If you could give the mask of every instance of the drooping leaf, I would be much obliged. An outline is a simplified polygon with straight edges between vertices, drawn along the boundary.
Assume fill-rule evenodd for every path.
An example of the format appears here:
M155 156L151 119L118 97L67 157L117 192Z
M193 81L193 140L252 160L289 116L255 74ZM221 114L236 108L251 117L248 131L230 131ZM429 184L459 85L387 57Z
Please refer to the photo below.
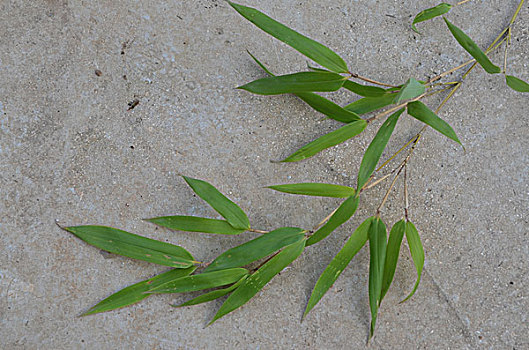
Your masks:
M397 104L405 100L412 99L421 95L425 92L425 86L413 78L410 78L402 87L400 91L396 94L395 98L394 103Z
M330 72L300 72L296 73L278 76L273 76L259 79L241 86L237 88L257 94L264 95L275 95L289 93L312 92L314 91L325 92L335 91L342 87L346 78L338 74Z
M404 107L394 113L389 117L387 119L380 128L365 152L359 169L357 181L357 188L360 189L364 186L372 174L393 132L399 117L404 112Z
M270 76L276 76L261 62L248 50L247 51L247 52L251 57L260 67L262 69Z
M236 289L232 293L222 305L210 323L210 324L214 322L218 319L233 311L246 303L266 285L271 279L285 268L297 258L303 252L305 245L305 239L288 246L258 269L256 272L251 275Z
M231 2L228 3L244 17L261 29L274 37L290 46L319 64L335 72L342 73L348 72L347 66L341 57L325 46L300 34L284 25L278 22L254 8L248 7Z
M189 216L166 216L147 219L144 219L159 226L168 228L172 230L220 234L235 235L247 231L244 229L238 229L233 227L226 220L221 220Z
M288 184L280 185L268 186L268 188L281 192L285 193L302 195L315 196L329 197L338 198L346 198L351 196L355 193L355 189L347 186L331 184L319 183L298 183L294 184Z
M339 144L361 133L365 128L367 124L364 120L360 120L349 123L338 129L320 137L304 146L280 162L293 162L302 160L310 157L325 149Z
M373 86L364 85L354 82L350 80L346 80L342 87L358 95L366 97L378 97L386 94L387 93L385 89L379 87Z
M316 231L307 241L306 246L309 246L318 242L325 238L337 228L347 221L355 212L358 206L359 197L353 195L345 200L339 207L336 211L323 226Z
M185 269L173 269L149 279L140 282L125 288L113 294L100 302L85 312L82 316L109 311L136 303L148 297L150 295L145 293L151 289L165 283L188 275L195 271L197 267L190 267Z
M462 47L484 68L487 73L492 74L500 73L501 69L497 66L493 64L487 56L468 35L466 35L463 31L453 24L447 19L443 17L450 31L455 38Z
M64 227L66 231L70 232L87 243L103 250L120 255L161 265L169 266L177 268L186 268L194 265L193 256L183 248L178 246L140 236L124 231L110 227L93 225L86 225L80 226Z
M212 301L228 294L239 286L248 276L243 276L241 279L232 285L226 288L219 289L208 292L201 295L178 305L170 305L176 307L181 307L201 304L207 302Z
M303 317L305 317L320 300L335 282L339 276L347 266L351 260L365 244L367 242L369 229L374 217L370 217L361 224L353 233L340 251L329 264L319 278L313 290L305 311Z
M420 32L416 28L415 24L425 21L429 20L442 15L450 11L452 5L446 3L442 3L436 6L422 11L416 15L411 26L414 31L418 33Z
M304 239L304 232L301 228L285 227L271 231L243 244L226 251L216 258L203 272L209 272L231 268L244 266L267 256L277 251L282 248L298 241Z
M371 223L369 230L370 265L369 268L369 301L372 320L371 319L370 335L371 337L374 333L378 311L380 303L383 276L387 242L386 229L385 225L380 218L376 217Z
M407 110L408 114L422 122L430 126L434 129L451 139L460 144L461 143L456 134L450 125L440 118L423 103L419 101L414 101L407 104Z
M228 285L236 282L248 274L248 270L243 268L231 268L231 269L209 272L178 278L160 285L147 291L147 293L179 293L196 291Z
M408 221L405 228L406 237L412 258L418 275L417 280L412 291L401 303L406 301L414 295L420 282L421 277L425 259L423 247L421 242L420 237L416 228L412 222Z
M183 176L184 179L197 195L210 205L222 216L227 220L230 225L237 229L246 229L250 228L250 224L248 218L241 208L222 194L212 185L204 181Z
M385 107L393 103L395 96L396 95L388 93L379 97L368 97L362 98L346 106L343 108L359 115L365 114Z
M380 301L384 298L393 280L399 256L401 244L405 230L406 225L404 220L401 220L394 224L390 232L387 246L385 262L383 275L382 286Z
M521 92L529 92L529 84L524 81L520 79L510 75L506 75L506 82L509 87L516 91Z

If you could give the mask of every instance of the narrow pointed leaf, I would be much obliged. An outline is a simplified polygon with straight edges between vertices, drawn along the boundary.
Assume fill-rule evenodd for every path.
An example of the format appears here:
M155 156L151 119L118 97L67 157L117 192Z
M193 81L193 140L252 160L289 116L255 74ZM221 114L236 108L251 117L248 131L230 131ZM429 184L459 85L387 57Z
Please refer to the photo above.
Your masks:
M357 188L361 189L369 179L375 169L378 162L393 132L399 117L404 112L404 107L394 113L389 117L386 120L380 128L365 152L359 169L357 181Z
M177 268L186 268L192 266L194 262L191 254L181 247L167 243L140 236L124 231L110 227L93 225L87 225L85 226L75 226L63 228L67 231L70 232L87 243L103 250L120 255L161 265L169 266Z
M404 220L401 220L394 224L390 232L387 246L385 262L383 275L381 296L380 298L381 302L388 290L393 280L399 256L401 244L405 230L406 225Z
M309 58L326 68L339 73L344 73L348 72L347 66L341 57L325 46L307 37L302 35L282 24L278 22L254 8L248 7L231 2L228 3L244 17L262 30L290 46Z
M364 114L380 109L394 103L395 94L388 94L377 97L366 97L358 100L350 104L345 106L344 109L360 115Z
M248 276L243 276L239 281L232 285L226 288L214 290L203 294L197 297L178 305L170 305L176 307L181 307L201 304L204 303L215 300L228 294L232 291L236 289Z
M319 278L312 292L305 311L303 317L307 315L321 299L324 295L331 287L352 259L365 244L367 242L369 229L374 217L370 217L359 226L350 237L340 251L329 264Z
M403 86L400 91L396 94L395 98L394 103L397 104L405 100L412 99L419 96L425 92L425 86L413 78L410 78Z
M235 235L247 231L244 229L238 229L233 227L226 220L221 220L189 216L166 216L147 219L144 219L159 226L168 228L172 230L220 234Z
M358 95L366 97L378 97L386 94L387 93L385 89L379 87L364 85L348 80L347 79L342 87Z
M407 110L408 114L422 122L430 126L437 131L458 143L461 144L455 132L450 125L440 118L423 103L419 101L414 101L407 104Z
M497 66L493 64L487 56L477 45L473 40L460 29L449 21L448 19L444 18L445 21L450 31L455 38L462 47L484 68L487 73L492 74L500 73L501 69Z
M262 78L241 86L239 88L256 94L265 95L275 95L288 93L311 92L315 91L326 92L335 91L341 88L346 78L338 74L329 72L298 72L298 73Z
M369 230L370 265L369 268L369 301L372 320L371 319L370 336L374 334L381 294L387 242L386 229L385 225L380 218L375 218L371 223Z
M302 160L312 156L323 150L341 143L361 133L365 128L367 124L364 120L360 120L349 123L338 129L320 137L304 146L280 162L293 162Z
M136 303L148 297L150 295L144 293L151 289L165 283L188 275L195 271L196 267L190 267L185 269L174 269L158 275L152 278L148 279L127 287L115 293L98 303L83 314L83 316L103 312L109 311Z
M170 281L151 289L146 293L179 293L196 291L228 285L236 282L248 274L248 270L241 268L233 268L224 270L212 272L208 272L195 275L187 276Z
M406 301L414 295L420 282L421 277L425 259L423 247L417 230L413 223L408 221L405 229L406 237L412 258L418 275L417 280L412 291L401 303Z
M509 87L516 91L521 92L529 92L529 84L524 81L520 79L510 75L506 75L506 82Z
M247 52L251 57L260 67L262 69L269 75L272 76L276 76L261 62L248 50L247 51Z
M353 195L345 200L339 207L336 211L325 224L312 235L307 241L306 246L309 246L318 242L325 238L337 228L350 219L350 218L355 212L358 206L359 201L359 197Z
M450 11L452 5L446 3L442 3L436 6L422 11L416 15L411 26L414 31L418 33L420 32L416 28L415 24L425 21L429 20L442 15Z
M210 323L210 324L214 322L218 319L233 311L246 303L266 285L269 281L297 258L303 252L305 245L305 240L300 241L288 246L258 269L256 272L251 275L236 289L232 293L222 305Z
M248 218L241 208L222 194L212 185L204 181L183 176L184 179L197 195L209 204L222 216L227 220L230 225L237 229L246 229L250 228L250 224Z
M346 198L351 196L355 194L355 189L347 186L331 184L319 183L298 183L296 184L288 184L280 185L268 186L268 188L281 192L292 194L315 196L329 197L338 198Z
M224 269L244 266L253 262L259 260L268 256L284 247L294 243L300 240L304 239L304 232L301 228L285 227L271 231L243 244L228 250L216 258L203 272L210 272Z

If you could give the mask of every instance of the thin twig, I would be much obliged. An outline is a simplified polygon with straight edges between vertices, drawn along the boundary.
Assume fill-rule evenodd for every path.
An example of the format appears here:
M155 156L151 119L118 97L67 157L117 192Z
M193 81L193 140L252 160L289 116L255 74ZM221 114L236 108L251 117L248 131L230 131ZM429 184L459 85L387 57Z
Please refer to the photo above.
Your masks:
M408 221L408 210L409 206L408 197L407 176L407 164L405 164L404 167L404 192L405 206L404 210L405 216L406 221Z
M427 94L425 93L413 99L401 104L391 108L385 111L370 118L366 119L366 123L370 123L378 119L407 106L408 103L412 102L417 101L426 96Z
M313 227L314 228L310 231L311 233L316 231L328 221L335 213L338 209L339 208L335 208L327 217L326 216L323 220Z
M358 79L374 84L387 87L393 88L397 88L398 86L393 85L385 83L379 82L375 80L365 77L358 75L359 74L349 72L349 73L351 76L352 77Z
M264 234L270 233L268 232L270 231L260 230L259 230L251 228L246 231L257 233Z
M458 6L463 4L471 0L463 0L459 2L454 6Z

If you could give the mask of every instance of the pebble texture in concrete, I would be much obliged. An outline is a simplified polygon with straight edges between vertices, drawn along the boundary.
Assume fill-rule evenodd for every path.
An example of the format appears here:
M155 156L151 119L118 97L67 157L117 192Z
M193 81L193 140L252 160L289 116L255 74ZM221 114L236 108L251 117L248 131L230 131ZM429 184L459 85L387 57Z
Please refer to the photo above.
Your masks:
M221 0L149 1L17 1L0 3L0 348L5 349L142 349L363 349L368 336L367 249L362 250L303 324L299 322L314 282L351 232L365 218L373 214L385 191L377 188L363 197L357 215L323 243L312 247L244 307L205 329L220 302L173 310L168 303L183 301L183 296L163 295L111 313L79 318L79 314L114 291L165 270L161 267L102 253L61 230L54 224L105 224L184 246L200 260L208 261L227 248L248 240L253 234L231 237L173 232L142 222L142 217L181 214L217 217L185 184L179 173L208 180L247 211L254 227L267 230L283 226L311 227L339 205L337 200L289 196L264 189L265 185L310 181L353 185L362 154L377 129L371 126L363 135L297 164L271 164L307 142L337 127L292 96L260 97L233 88L264 75L244 51L248 49L280 74L305 69L306 58L252 26ZM373 349L529 349L528 247L529 203L529 97L508 89L500 75L490 76L477 67L440 114L457 132L467 151L433 131L426 132L409 165L411 216L421 234L427 257L424 277L416 295L408 303L398 304L414 284L415 272L408 253L404 248L394 284L381 308ZM408 27L414 14L438 1L379 1L243 0L340 53L355 73L396 84L413 77L424 80L469 59L439 19L420 25L421 36ZM507 25L518 1L470 1L449 13L449 18L484 47ZM526 2L513 29L513 39L507 62L509 72L529 82L529 7ZM422 127L406 116L399 123L384 157L388 157ZM382 216L389 225L402 216L402 185L398 186ZM341 91L333 97L340 104L349 103L355 98ZM503 63L503 52L492 54L494 62ZM432 107L440 102L441 95L427 100ZM134 99L140 102L129 110Z

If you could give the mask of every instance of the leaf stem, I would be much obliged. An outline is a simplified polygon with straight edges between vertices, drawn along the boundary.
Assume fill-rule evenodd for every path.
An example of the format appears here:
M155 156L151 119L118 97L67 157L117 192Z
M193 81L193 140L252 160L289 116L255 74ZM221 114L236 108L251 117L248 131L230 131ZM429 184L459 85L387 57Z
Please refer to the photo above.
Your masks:
M463 4L471 0L463 0L459 2L454 6L458 6Z
M270 231L261 230L250 228L246 231L257 233L264 234L270 233L268 232Z
M355 73L350 72L348 73L352 76L351 77L358 79L374 84L387 87L395 88L399 87L397 86L385 83L379 82L375 80L365 77L359 75Z
M427 94L425 93L421 95L404 103L400 104L385 111L367 119L365 120L368 124L378 119L394 112L402 108L407 106L408 103L412 102L417 101L426 96Z

